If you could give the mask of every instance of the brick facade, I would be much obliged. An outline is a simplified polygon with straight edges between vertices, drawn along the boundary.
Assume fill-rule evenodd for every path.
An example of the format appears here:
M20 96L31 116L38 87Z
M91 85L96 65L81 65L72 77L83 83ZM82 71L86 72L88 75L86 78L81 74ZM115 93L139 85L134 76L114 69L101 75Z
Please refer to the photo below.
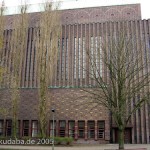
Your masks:
M75 139L79 141L76 142L80 142L83 140L78 140L78 121L85 121L85 138L83 139L88 139L87 122L90 121L94 121L95 123L95 136L94 140L99 142L102 143L108 143L110 139L109 130L110 132L109 119L109 113L104 107L100 106L93 108L95 106L89 105L85 105L84 103L87 98L82 98L82 96L86 94L81 89L74 88L70 89L49 89L49 102L48 106L49 112L48 114L51 115L47 118L52 121L52 116L51 109L55 107L55 120L57 121L57 125L59 125L59 121L61 120L65 120L66 122L66 128L65 133L67 137L68 135L68 122L71 121L75 121L76 125L75 128ZM25 120L29 120L30 123L35 120L38 120L38 94L37 89L23 89L21 90L20 91L20 98L19 105L18 120L22 121ZM6 90L2 90L1 89L0 94L1 99L0 104L4 108L10 109L9 110L9 114L7 114L7 119L5 120L11 119L11 106L10 91ZM97 126L97 122L99 121L105 121L105 138L101 140L102 139L98 140L97 133L98 135ZM4 117L6 116L2 115L0 117L2 120L6 118ZM31 129L29 135L30 137L31 135ZM57 130L57 134L55 135L58 135L58 130ZM21 133L20 136L24 136ZM49 128L46 129L49 130ZM56 128L58 129L59 127Z
M110 113L105 108L101 106L91 109L91 106L81 105L86 99L79 98L85 94L80 87L95 86L96 83L90 78L88 74L84 72L83 68L87 70L89 69L89 65L86 59L84 52L85 48L89 48L92 40L101 40L104 36L107 40L110 34L119 30L122 26L126 26L128 30L128 34L134 35L139 40L143 38L143 40L147 53L150 48L149 44L150 38L150 20L141 20L141 12L139 3L131 5L115 6L92 8L88 8L68 10L61 10L62 26L62 34L60 40L60 49L57 66L55 69L55 74L52 85L50 85L49 94L50 99L49 102L49 111L53 106L56 110L55 116L57 129L59 128L59 121L64 120L66 123L66 127L65 134L68 135L68 121L75 121L75 139L78 139L78 125L79 121L84 121L85 125L85 138L77 141L82 143L86 142L91 142L88 138L88 121L94 121L95 125L95 139L92 141L97 141L101 143L106 143L110 142L110 127L112 132L113 141L115 143L116 127L113 121L111 124ZM31 125L32 121L38 120L38 99L36 69L31 70L36 67L34 55L35 57L34 42L35 41L34 34L36 29L35 26L38 21L40 13L34 13L30 15L30 27L28 33L29 42L27 43L28 47L32 47L32 50L27 48L28 53L26 53L22 71L23 71L20 89L21 96L19 106L18 118L20 121L20 126L22 127L25 120L29 121L30 130L29 135L31 135ZM137 112L134 116L133 115L128 127L132 134L131 137L131 143L149 143L150 129L149 107L146 103L141 109L140 116ZM5 80L1 83L0 98L1 96L0 106L7 108L9 107L11 102L10 97L10 92L5 89ZM9 42L12 26L13 16L6 16L7 20L6 29L4 33L6 41L5 40L5 45L9 50ZM105 121L105 137L103 140L98 138L98 121ZM5 116L0 116L0 121L11 119L10 113L5 119ZM106 73L104 70L101 75L106 78ZM9 51L6 54L6 59L9 60ZM84 43L84 47L80 47L80 43ZM105 66L101 65L99 71ZM49 116L49 120L52 120L52 116ZM9 69L12 67L6 64ZM23 136L22 131L19 136ZM58 129L56 133L58 136Z
M65 10L61 10L60 12L61 18L61 22L63 25L72 24L81 24L98 22L117 21L133 20L137 20L141 19L141 9L140 4L129 4L131 5L127 5L109 6L96 7L88 8L71 9ZM29 25L30 27L34 27L37 25L40 18L40 13L32 13L29 15L30 19ZM7 21L6 25L6 29L10 29L12 28L14 16L12 15L8 16L5 17L7 18L6 21Z

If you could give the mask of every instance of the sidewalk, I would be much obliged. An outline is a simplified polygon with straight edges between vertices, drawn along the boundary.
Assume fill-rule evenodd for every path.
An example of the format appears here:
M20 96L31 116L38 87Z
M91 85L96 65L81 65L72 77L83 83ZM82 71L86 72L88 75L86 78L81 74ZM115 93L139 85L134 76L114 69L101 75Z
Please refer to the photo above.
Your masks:
M116 144L102 144L100 145L85 145L65 147L61 146L63 147L59 146L61 147L55 147L54 150L104 150L109 149L109 150L113 149L117 149L118 147L118 145ZM11 145L0 145L0 150L4 149L9 150L9 149L22 150L52 150L52 147L50 146L17 146L13 145L15 146ZM125 148L129 148L127 149L131 148L137 150L141 148L146 148L148 150L150 150L150 144L127 144L126 143ZM141 149L143 150L145 149Z

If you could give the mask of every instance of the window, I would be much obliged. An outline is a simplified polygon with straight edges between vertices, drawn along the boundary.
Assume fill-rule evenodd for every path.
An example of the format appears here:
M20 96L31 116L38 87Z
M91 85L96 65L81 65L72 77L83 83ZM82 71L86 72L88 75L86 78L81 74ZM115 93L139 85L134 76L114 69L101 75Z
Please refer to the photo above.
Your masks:
M88 121L88 138L95 138L95 122L93 121Z
M66 69L65 67L66 71L66 81L68 78L68 73L69 69L68 58L69 58L68 55L69 54L68 51L68 38L66 38Z
M64 46L65 42L63 37L62 42L62 80L64 75L65 69L65 51Z
M77 38L74 38L74 79L76 79L76 75L77 67Z
M85 41L85 37L83 37L83 78L85 78L86 74L86 52Z
M29 121L28 120L24 120L23 123L23 136L29 136Z
M58 53L57 57L58 55L57 62L57 81L59 78L59 72L60 74L59 70L60 60L60 55L61 57L60 52L60 39L58 39Z
M98 138L103 139L104 139L104 135L105 127L105 122L103 121L98 121Z
M78 121L78 137L80 138L84 138L85 136L85 121Z
M69 132L67 133L69 133L69 137L73 137L74 139L75 135L75 121L69 121L69 125L68 123L69 127L68 128Z
M103 70L102 66L103 62L102 61L102 40L100 36L96 37L95 38L95 46L96 52L95 50L96 58L96 77L100 77L101 76L102 78L102 68Z
M3 134L3 120L0 120L0 136L4 135Z
M79 40L78 43L78 61L79 65L78 63L79 67L78 65L79 72L78 70L79 76L79 80L81 77L81 56L82 58L81 51L81 45L82 41L81 43L81 38L77 39Z
M59 136L61 137L65 137L65 136L66 122L64 121L59 121Z
M6 136L11 136L12 132L12 120L6 120Z
M50 129L49 127L50 131L49 130L50 134L49 132L51 138L53 135L53 120L50 120ZM54 136L56 136L56 121L54 121Z
M100 39L99 52L97 52L101 54L99 54L100 56L100 72L99 73L102 78L103 68L103 61L102 54L103 56L102 50L101 46L102 48L102 38L100 36L99 39L100 37L99 41Z
M92 74L91 73L92 77L91 75L92 79L94 77L99 78L97 77L102 76L102 50L101 45L102 47L102 42L101 37L91 37L90 42L90 47L91 45L90 52L91 50L90 55L90 67L91 65L90 69Z
M37 137L38 131L38 121L32 121L32 137Z
M90 39L90 49L89 58L90 64L90 68L89 68L91 73L89 74L92 79L94 77L96 72L96 68L95 61L96 61L95 56L94 41L94 39L92 36Z

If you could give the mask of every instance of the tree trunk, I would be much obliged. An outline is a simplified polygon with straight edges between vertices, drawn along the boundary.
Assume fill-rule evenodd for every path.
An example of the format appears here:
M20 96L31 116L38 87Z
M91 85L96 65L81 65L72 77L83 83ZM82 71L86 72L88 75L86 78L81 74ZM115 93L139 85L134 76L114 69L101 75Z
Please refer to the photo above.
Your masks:
M119 129L119 150L124 150L124 129Z

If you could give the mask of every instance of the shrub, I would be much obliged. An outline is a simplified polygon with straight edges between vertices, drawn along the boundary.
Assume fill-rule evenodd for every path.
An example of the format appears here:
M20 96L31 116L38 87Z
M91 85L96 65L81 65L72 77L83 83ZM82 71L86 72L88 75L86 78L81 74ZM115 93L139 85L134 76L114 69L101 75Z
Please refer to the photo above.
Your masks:
M32 138L29 136L25 136L21 138L25 141L25 142L30 139Z
M55 144L58 145L71 145L73 141L73 138L71 137L54 137Z
M72 144L73 140L73 138L72 137L68 137L67 140L67 144L70 145Z
M0 140L5 140L8 139L4 136L0 136Z

